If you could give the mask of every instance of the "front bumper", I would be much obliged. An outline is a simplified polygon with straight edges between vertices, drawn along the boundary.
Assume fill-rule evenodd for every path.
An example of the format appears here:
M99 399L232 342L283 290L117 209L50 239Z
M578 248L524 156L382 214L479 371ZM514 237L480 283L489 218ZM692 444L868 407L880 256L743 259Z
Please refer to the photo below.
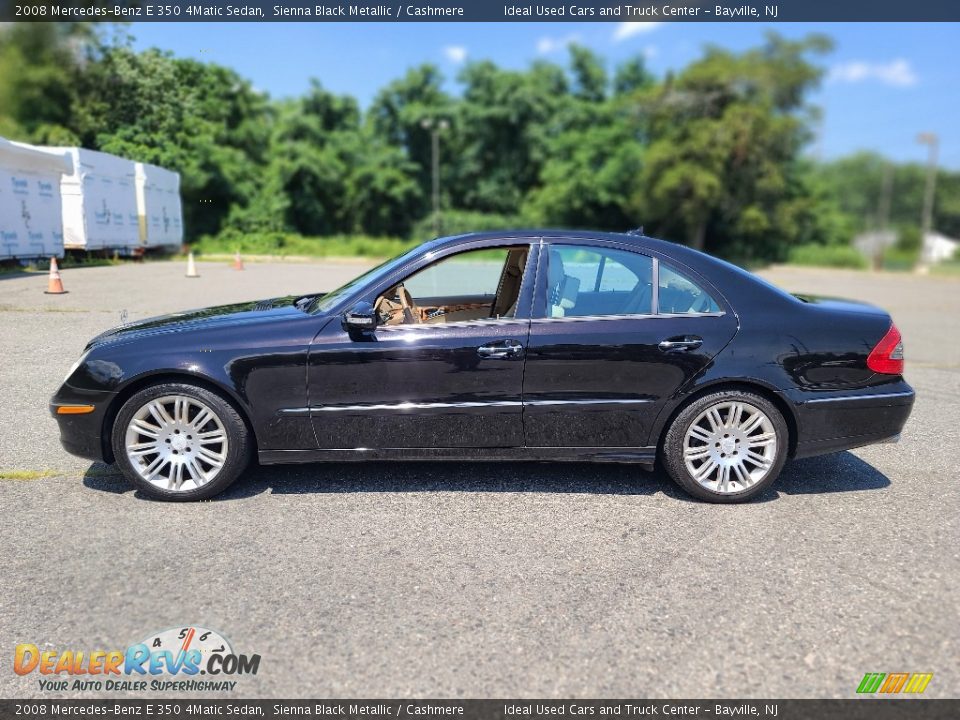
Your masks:
M911 412L915 398L914 390L903 380L885 385L852 391L821 392L817 393L796 390L785 393L796 409L797 421L797 444L794 457L801 458L885 442L896 442Z
M57 421L59 426L61 444L67 452L80 457L97 461L112 462L108 439L103 438L104 421L115 393L85 391L64 384L50 401L50 412ZM65 406L88 406L93 406L93 411L85 414L58 414L58 408Z

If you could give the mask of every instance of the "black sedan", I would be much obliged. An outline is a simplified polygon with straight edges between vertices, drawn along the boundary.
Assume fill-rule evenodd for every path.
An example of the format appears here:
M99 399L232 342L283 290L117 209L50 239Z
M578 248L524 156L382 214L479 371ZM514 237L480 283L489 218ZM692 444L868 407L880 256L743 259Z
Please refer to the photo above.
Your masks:
M165 500L197 500L215 495L234 482L255 455L261 464L378 459L631 462L649 470L659 461L675 481L694 497L713 502L740 502L756 496L773 483L787 460L898 439L915 397L903 376L903 351L899 333L886 312L861 303L790 295L727 263L688 248L643 236L559 231L472 234L433 240L373 269L334 292L202 309L128 324L94 337L50 403L66 450L83 457L116 463L143 494Z

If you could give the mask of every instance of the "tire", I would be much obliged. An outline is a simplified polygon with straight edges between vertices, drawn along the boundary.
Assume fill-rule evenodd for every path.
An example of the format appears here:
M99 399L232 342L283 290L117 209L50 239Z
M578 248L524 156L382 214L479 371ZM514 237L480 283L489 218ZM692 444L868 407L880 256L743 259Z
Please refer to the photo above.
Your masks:
M694 400L677 415L668 429L661 447L661 461L672 479L689 494L701 500L717 503L736 503L748 501L765 491L778 477L787 458L790 439L787 425L782 415L770 401L759 395L744 391L719 391Z
M204 388L187 383L164 383L142 389L129 398L120 409L113 426L111 442L117 464L129 481L147 497L167 501L190 501L207 499L220 493L233 483L248 465L252 452L249 430L236 409L219 395Z

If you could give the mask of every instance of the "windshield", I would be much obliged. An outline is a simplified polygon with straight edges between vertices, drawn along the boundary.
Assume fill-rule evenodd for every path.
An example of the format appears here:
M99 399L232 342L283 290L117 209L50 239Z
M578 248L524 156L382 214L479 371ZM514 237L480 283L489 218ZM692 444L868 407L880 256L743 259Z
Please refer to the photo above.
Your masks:
M312 313L323 313L331 309L360 288L387 275L407 261L414 252L420 250L423 246L417 246L373 268L337 289L316 299L307 310Z

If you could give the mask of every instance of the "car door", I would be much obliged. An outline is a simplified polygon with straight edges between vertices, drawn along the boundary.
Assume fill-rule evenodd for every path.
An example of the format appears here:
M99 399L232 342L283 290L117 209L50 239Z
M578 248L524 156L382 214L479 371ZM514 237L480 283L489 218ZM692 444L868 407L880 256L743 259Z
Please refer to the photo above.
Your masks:
M523 363L528 336L532 283L525 281L536 260L530 257L529 241L448 251L427 262L421 260L358 295L360 301L377 303L390 324L381 324L369 332L349 331L335 318L315 339L309 354L308 385L312 421L319 449L517 447L523 445L522 396ZM413 309L390 295L400 284L408 291ZM495 255L501 249L520 266L511 268ZM507 286L517 299L505 305L500 301ZM396 314L382 310L394 306Z
M653 443L649 431L667 400L703 369L737 332L738 320L717 291L687 269L668 264L666 260L630 246L611 243L555 240L543 244L524 374L524 431L528 447L646 447Z

